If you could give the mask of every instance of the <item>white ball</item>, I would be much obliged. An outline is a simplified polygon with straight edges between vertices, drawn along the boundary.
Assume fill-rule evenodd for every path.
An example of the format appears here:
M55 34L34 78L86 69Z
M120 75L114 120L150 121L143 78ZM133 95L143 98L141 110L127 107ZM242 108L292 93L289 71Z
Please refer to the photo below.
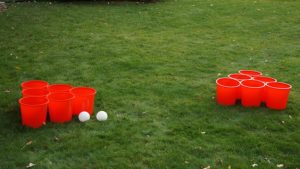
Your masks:
M99 121L103 121L107 120L108 116L106 112L102 111L99 111L96 116L97 120Z
M89 120L90 118L90 114L88 112L84 111L82 111L79 115L78 117L79 121L84 122Z

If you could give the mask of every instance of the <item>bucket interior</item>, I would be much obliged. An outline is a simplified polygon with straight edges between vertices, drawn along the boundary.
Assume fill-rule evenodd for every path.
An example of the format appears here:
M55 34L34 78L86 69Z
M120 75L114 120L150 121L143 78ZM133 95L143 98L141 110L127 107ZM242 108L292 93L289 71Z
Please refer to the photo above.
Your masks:
M254 77L255 80L257 80L265 82L276 82L277 80L273 78L264 76L257 76L259 77Z
M69 100L74 98L74 95L69 93L52 93L54 94L50 94L48 97L49 100L62 101Z
M247 80L251 79L251 77L247 75L239 74L230 74L229 77L232 78L240 80Z
M23 87L21 88L42 88L48 86L48 82L40 80L29 80L31 81L23 82L21 86Z
M239 73L244 74L255 76L259 76L263 74L262 73L258 71L252 70L240 70Z
M48 102L49 101L45 98L41 97L26 97L28 98L24 98L20 99L20 103L26 105L34 106L39 105L47 104Z
M22 94L26 96L27 95L38 96L47 95L49 93L48 90L44 89L26 89L22 91Z
M264 83L260 81L254 80L247 80L240 82L243 83L241 84L247 87L251 87L256 88L264 87Z
M291 87L291 85L285 83L279 82L270 82L272 83L268 83L267 85L274 88L281 89L290 89Z
M220 86L233 87L238 87L239 86L239 82L236 80L228 78L221 78L217 80L217 84L222 85Z
M53 84L55 85L51 85L47 88L51 91L49 92L62 91L68 91L73 87L71 85L65 84Z

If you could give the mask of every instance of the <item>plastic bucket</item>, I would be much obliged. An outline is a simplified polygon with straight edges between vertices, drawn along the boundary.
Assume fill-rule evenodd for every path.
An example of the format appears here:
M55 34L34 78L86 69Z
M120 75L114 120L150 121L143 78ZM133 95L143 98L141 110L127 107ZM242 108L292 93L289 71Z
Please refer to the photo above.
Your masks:
M86 111L91 115L93 114L94 100L96 92L96 90L92 88L86 87L76 87L71 89L71 93L74 94L75 98L73 102L73 115L79 115L80 112L85 111Z
M263 82L256 80L245 80L241 82L241 96L242 105L246 107L259 107L261 103L261 97L263 90L263 89L265 85Z
M281 110L285 109L287 104L288 100L289 93L292 87L291 85L286 83L280 82L268 82L266 86L266 94L267 92L266 99L266 106L271 109Z
M240 70L239 73L242 74L248 75L252 77L258 76L262 76L262 72L257 71L253 70Z
M71 85L65 84L54 84L49 86L48 85L48 89L50 93L54 93L69 92L73 87Z
M21 113L22 120L22 124L29 127L34 128L38 128L40 127L46 122L47 112L48 99L47 99L43 97L27 97L25 98L21 98L19 101Z
M22 90L22 96L25 97L42 97L47 98L47 97L49 93L49 91L47 89L43 88L39 89L26 89Z
M26 89L34 88L37 89L43 89L43 88L47 89L48 85L48 82L41 80L28 80L30 81L23 82L21 85L21 86L23 90Z
M74 99L74 95L70 93L53 93L48 96L49 102L49 109L50 121L56 123L63 123L72 120L72 114L73 116L72 107L72 103Z
M224 77L226 78L220 78L216 80L216 95L217 103L221 105L235 105L236 101L238 98L239 87L240 85L239 81L229 78Z
M248 75L237 73L233 74L229 74L228 77L239 81L240 82L244 80L248 80L252 79L252 77ZM241 87L240 85L239 90L237 96L238 99L241 99Z
M266 84L269 82L276 82L278 81L274 78L263 76L256 76L258 77L253 77L254 80L258 80L264 82ZM263 89L261 97L262 102L265 102L266 100L267 91L266 90L267 87L265 86Z

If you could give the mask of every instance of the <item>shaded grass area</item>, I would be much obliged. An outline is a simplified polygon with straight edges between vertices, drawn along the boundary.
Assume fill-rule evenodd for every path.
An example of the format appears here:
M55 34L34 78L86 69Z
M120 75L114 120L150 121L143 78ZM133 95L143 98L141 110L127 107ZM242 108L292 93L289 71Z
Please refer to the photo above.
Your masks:
M127 2L121 3L84 2L76 3L26 3L10 4L8 10L0 15L0 54L1 60L0 75L0 114L2 118L0 125L0 151L1 168L24 168L31 162L37 165L33 168L179 168L201 168L209 166L213 168L250 168L255 163L261 168L275 168L277 164L284 164L285 168L300 168L300 120L299 115L300 39L300 2L267 0L255 1L246 0L210 1L166 1L141 5ZM41 129L35 130L22 127L17 100L20 96L19 83L30 79L43 79L53 83L67 83L94 87L98 91L95 102L95 111L104 110L109 113L109 120L103 123L97 122L94 116L88 123L79 123L76 118L70 123L62 125L49 123ZM244 108L239 105L231 107L217 106L214 100L216 78L238 71L240 69L257 69L268 75L293 85L287 110L281 111L274 111L264 108ZM31 139L32 144L22 148Z

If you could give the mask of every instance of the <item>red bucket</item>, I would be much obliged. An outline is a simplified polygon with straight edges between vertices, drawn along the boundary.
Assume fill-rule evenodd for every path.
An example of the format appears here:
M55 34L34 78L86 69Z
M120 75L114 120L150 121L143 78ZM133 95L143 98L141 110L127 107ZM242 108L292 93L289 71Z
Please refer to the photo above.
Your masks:
M239 81L240 82L244 80L248 80L252 79L252 77L248 75L237 73L233 74L229 74L228 77ZM239 99L241 99L241 87L240 85L237 97Z
M70 92L70 89L74 88L70 85L66 84L54 84L49 86L48 85L48 89L50 93L57 93L66 92Z
M41 80L28 80L30 81L23 82L21 85L21 86L23 90L25 89L29 89L33 88L38 89L47 89L48 85L48 82Z
M220 78L216 80L216 93L217 103L221 105L235 105L237 98L238 100L238 95L240 83L237 80L229 78Z
M22 124L29 127L34 128L38 128L40 127L46 122L47 112L48 99L47 99L43 97L27 97L25 98L21 98L19 101L21 113L22 120Z
M70 93L53 93L48 96L49 102L49 109L50 121L56 123L63 123L72 120L72 113L73 115L72 108L72 102L74 99L74 95Z
M79 115L80 112L85 111L86 111L91 115L93 114L94 100L96 92L96 90L92 88L86 87L76 87L72 89L71 88L71 93L75 95L75 98L73 102L73 114L75 115Z
M242 74L248 75L252 77L258 76L262 76L262 72L257 71L253 70L240 70L239 73Z
M286 83L280 82L271 82L267 83L266 91L267 95L266 96L266 106L271 109L281 110L285 109L287 104L288 100L289 93L292 87L292 86Z
M49 91L47 89L43 88L39 89L26 89L22 90L22 93L23 97L42 97L47 98L47 97L49 93Z
M242 91L241 95L242 105L246 107L259 107L261 103L261 97L263 90L263 89L265 85L263 82L255 80L245 80L241 82L241 87Z
M274 78L263 76L257 76L252 78L255 80L258 80L264 82L266 84L269 82L276 82L278 81ZM261 98L263 103L264 101L265 103L266 99L267 92L266 89L267 87L265 86L263 89Z

